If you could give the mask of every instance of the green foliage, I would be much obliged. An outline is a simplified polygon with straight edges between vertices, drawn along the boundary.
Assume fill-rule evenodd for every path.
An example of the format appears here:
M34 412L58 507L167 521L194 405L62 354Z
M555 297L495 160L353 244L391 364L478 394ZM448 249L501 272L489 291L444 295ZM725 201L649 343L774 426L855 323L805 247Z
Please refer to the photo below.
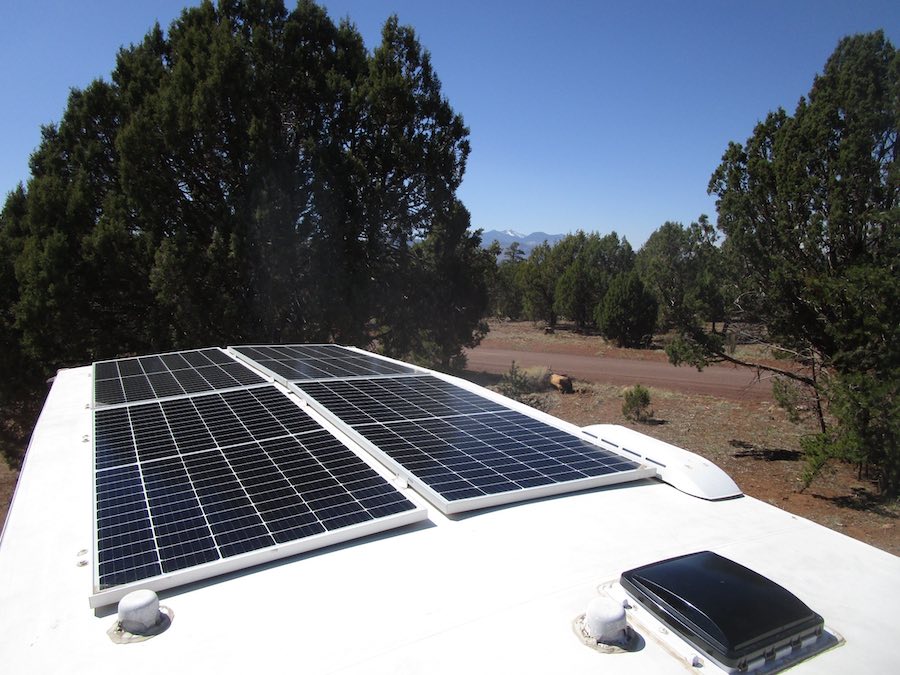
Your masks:
M695 337L676 336L666 344L665 350L671 365L678 366L687 364L695 366L700 371L715 360L715 356L721 349L722 335L714 335L701 334ZM699 337L707 338L701 343Z
M634 253L626 239L620 240L615 232L602 237L595 233L587 235L580 231L574 235L567 236L556 245L554 253L558 260L558 266L564 270L558 280L554 291L554 307L557 313L572 319L579 330L595 325L595 309L605 296L611 279L618 274L631 271L634 261Z
M900 490L900 366L880 377L867 373L845 374L832 379L828 388L832 414L839 423L826 431L804 439L803 446L808 461L804 479L807 486L829 460L835 458L854 463L860 467L860 473L875 477L880 491L886 495L896 495Z
M385 346L391 350L447 369L464 362L463 348L475 347L487 331L487 325L481 320L488 308L488 280L494 265L494 257L491 251L482 249L480 233L469 232L470 215L460 202L456 202L448 218L438 219L425 239L414 245L411 251L414 272L419 275L419 281L407 296L410 324L405 331L394 331L386 337Z
M624 391L623 396L624 400L622 408L622 412L626 419L641 422L646 422L652 418L654 412L650 409L651 399L650 394L648 389L638 383L633 387Z
M772 383L772 387L773 397L778 405L786 412L790 421L796 424L800 423L804 417L804 413L808 410L804 404L803 387L792 381L783 377L776 377Z
M501 380L496 387L497 391L503 395L530 406L543 410L548 407L542 394L549 389L550 371L544 368L520 369L513 360L508 372L503 375Z
M812 470L832 456L874 467L886 492L896 494L898 455L895 428L895 392L887 384L897 380L900 350L895 298L900 297L900 161L897 150L900 89L900 54L880 31L842 39L806 98L802 98L791 116L782 109L767 115L744 145L731 142L708 187L717 196L718 228L727 236L721 247L734 285L720 330L708 330L698 314L676 318L683 339L693 344L699 362L725 360L770 370L812 388L814 398L827 402L817 410L822 432L809 443ZM724 350L735 330L792 355L806 370L776 369L764 364L746 364ZM838 427L825 429L829 412ZM745 329L753 324L762 328L754 333ZM686 349L678 349L675 356L689 354Z
M635 267L644 284L656 297L659 308L659 323L661 327L677 326L696 319L714 323L723 320L726 294L733 281L724 275L724 253L716 245L715 233L705 214L696 222L685 228L680 223L666 222L650 236L636 256Z
M568 266L559 278L554 289L554 308L561 315L571 318L574 322L577 329L582 329L593 322L593 308L597 304L596 273L581 259L576 259L572 264Z
M523 294L524 313L531 321L545 321L550 328L556 325L558 315L554 307L554 299L556 284L561 272L558 265L558 257L554 256L553 249L546 241L533 248L527 260L517 267L517 280Z
M618 274L630 271L633 265L634 253L629 243L614 232L602 237L596 233L588 234L580 231L573 235L568 235L551 247L546 242L534 248L526 261L516 266L515 281L523 300L524 314L533 321L543 321L553 328L560 316L571 319L579 330L594 326L594 310L605 295L611 278Z
M125 353L234 342L335 341L359 345L377 344L393 355L415 354L446 366L483 335L490 259L480 248L480 235L468 233L469 215L455 197L469 153L468 129L443 96L429 56L412 29L388 18L377 49L368 54L358 31L347 21L336 26L319 5L303 0L290 13L279 1L205 3L184 11L165 34L156 25L141 43L120 50L111 82L95 82L82 91L74 89L59 125L47 127L31 161L32 179L8 196L0 224L0 338L13 372L50 373L57 367Z
M10 193L0 215L0 370L3 374L0 380L0 410L5 420L7 407L29 391L37 388L41 380L41 372L31 357L21 349L22 335L16 323L14 308L19 299L19 292L15 276L15 261L22 254L23 242L22 234L26 212L26 197L21 185Z
M517 320L522 317L524 310L524 295L522 287L519 282L519 270L525 259L524 255L520 249L518 242L514 242L504 251L502 260L497 265L493 279L493 286L491 290L491 312L495 317ZM494 244L499 252L499 244L495 240Z
M596 311L596 320L603 337L613 340L621 347L644 347L650 343L656 322L658 308L655 297L646 290L638 275L634 272L619 275L613 279L605 296Z

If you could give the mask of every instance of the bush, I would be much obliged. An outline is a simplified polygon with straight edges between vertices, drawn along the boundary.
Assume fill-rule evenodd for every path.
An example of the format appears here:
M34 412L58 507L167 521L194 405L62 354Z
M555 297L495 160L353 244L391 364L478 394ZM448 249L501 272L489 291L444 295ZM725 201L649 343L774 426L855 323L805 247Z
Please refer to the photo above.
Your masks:
M624 401L622 409L623 414L627 419L639 422L645 422L652 418L653 412L649 407L651 402L649 390L642 385L638 384L631 389L627 389L624 393Z
M538 368L520 369L513 360L510 370L503 376L497 387L498 392L510 398L518 400L524 395L536 393L546 390L549 385L550 372L545 368Z
M496 387L497 391L505 396L539 409L544 410L547 406L541 399L540 393L546 391L549 386L550 372L545 368L538 368L520 369L513 360L510 370L504 375Z

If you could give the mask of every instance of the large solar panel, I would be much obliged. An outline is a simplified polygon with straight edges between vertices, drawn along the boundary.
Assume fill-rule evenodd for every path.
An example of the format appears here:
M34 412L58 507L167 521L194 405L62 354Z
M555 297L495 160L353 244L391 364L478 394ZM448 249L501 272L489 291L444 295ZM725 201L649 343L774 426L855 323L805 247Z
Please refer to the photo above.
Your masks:
M273 385L94 410L96 525L95 586L92 606L112 603L134 587L165 588L425 519L426 515L372 468Z
M425 376L305 382L297 386L325 416L350 428L360 442L402 475L445 514L614 483L654 475L654 471L597 446L572 433L449 382L429 375Z
M294 345L242 346L230 348L237 354L285 381L296 381L356 377L367 377L417 372L414 368L370 354L331 344L322 345Z
M210 348L98 362L94 364L94 405L110 405L160 399L208 391L223 390L267 383L265 379L219 349Z

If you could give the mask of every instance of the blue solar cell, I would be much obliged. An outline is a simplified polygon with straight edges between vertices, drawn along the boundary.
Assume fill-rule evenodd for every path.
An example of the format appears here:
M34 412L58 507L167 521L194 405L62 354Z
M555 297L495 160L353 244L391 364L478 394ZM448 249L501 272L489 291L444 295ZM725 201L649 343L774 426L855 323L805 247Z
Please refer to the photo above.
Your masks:
M133 463L137 459L131 427L127 410L123 409L97 411L95 415L95 434L98 440L95 446L95 468L100 469Z
M128 583L253 551L257 551L380 518L415 510L415 506L352 452L273 386L202 395L95 411L95 483L97 496L98 576L100 589Z
M508 493L512 500L527 498L531 491L549 486L571 483L575 489L591 479L625 473L638 468L638 464L609 452L574 435L463 388L431 376L308 382L299 384L303 393L312 398L313 402L358 432L388 457L448 503Z
M97 473L96 484L98 555L98 572L106 585L117 585L160 574L161 569L153 538L152 529L139 471L137 466L133 464Z
M133 407L128 410L135 441L135 444L139 459L143 462L172 456L178 452L160 405L155 403L143 406Z
M290 381L342 378L363 376L390 375L416 372L411 367L391 362L373 355L360 353L337 345L281 345L279 346L243 346L232 348L241 354L274 373Z
M351 426L407 420L471 415L487 412L499 412L507 409L502 405L456 386L430 376L407 377L302 383L301 389L329 411Z
M94 365L94 399L97 405L110 405L137 402L210 391L265 384L264 378L239 363L219 349L204 349L176 353L99 362Z

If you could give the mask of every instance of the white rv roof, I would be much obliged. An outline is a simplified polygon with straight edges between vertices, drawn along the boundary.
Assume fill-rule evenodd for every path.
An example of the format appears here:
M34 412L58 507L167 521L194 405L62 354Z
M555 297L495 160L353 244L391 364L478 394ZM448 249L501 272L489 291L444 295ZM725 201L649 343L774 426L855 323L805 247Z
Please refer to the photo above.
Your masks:
M687 667L648 634L643 650L607 655L585 646L574 633L573 622L604 585L632 567L699 550L713 550L780 583L825 618L825 623L844 643L797 666L797 673L893 672L896 631L891 614L900 603L900 558L748 497L717 501L699 499L652 479L481 510L459 516L445 516L411 489L402 490L410 500L428 511L427 521L162 592L160 601L174 613L167 631L141 643L115 644L106 633L116 620L115 606L91 611L88 601L92 586L91 368L64 370L57 377L36 427L0 544L0 658L5 672L134 673L195 669L205 672L256 672L274 668L310 673L608 672L612 673L683 672Z

